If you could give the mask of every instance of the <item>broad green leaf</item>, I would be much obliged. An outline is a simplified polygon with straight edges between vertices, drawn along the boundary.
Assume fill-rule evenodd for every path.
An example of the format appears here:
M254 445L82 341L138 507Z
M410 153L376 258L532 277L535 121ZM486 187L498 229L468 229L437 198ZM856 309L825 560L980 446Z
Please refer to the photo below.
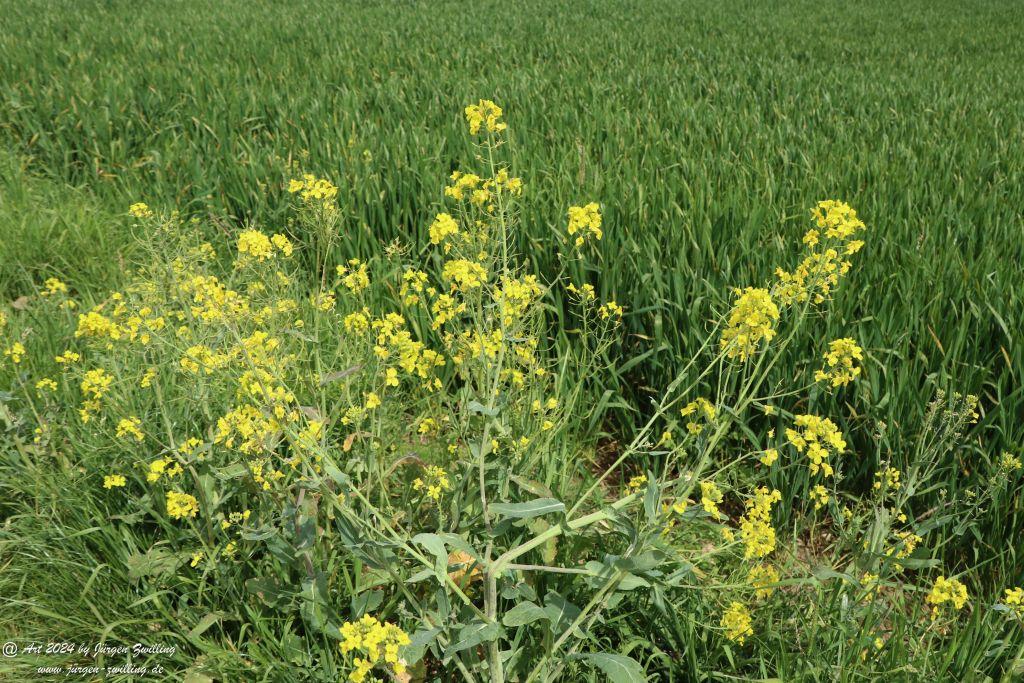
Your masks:
M482 643L495 640L501 636L502 632L501 624L495 623L473 622L459 631L457 636L445 652L446 657L466 649L474 647Z
M637 661L630 657L622 655L605 653L581 653L573 656L574 659L581 659L586 661L596 668L601 670L607 677L610 683L645 683L647 679L644 669Z
M524 601L517 604L505 613L501 623L508 627L517 627L531 623L540 619L549 619L548 614L544 609L532 602L528 601Z

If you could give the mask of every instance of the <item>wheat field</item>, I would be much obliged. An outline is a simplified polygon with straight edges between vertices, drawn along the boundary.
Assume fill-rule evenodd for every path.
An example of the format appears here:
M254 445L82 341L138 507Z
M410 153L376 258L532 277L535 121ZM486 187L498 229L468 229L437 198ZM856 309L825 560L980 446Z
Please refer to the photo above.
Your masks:
M1024 395L1020 385L1024 282L1024 95L1020 8L1010 1L909 3L526 2L43 2L0 2L0 637L0 680L381 681L1012 681L1024 676L1024 562L1015 545L1024 526Z

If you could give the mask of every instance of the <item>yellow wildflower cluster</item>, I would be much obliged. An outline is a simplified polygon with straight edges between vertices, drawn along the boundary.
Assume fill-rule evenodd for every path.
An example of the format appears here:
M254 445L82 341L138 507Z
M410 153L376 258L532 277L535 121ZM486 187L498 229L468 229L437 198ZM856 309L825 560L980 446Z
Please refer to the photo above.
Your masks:
M688 432L695 435L699 434L703 431L705 423L711 424L715 420L717 413L715 406L706 398L700 397L690 402L680 410L681 417L691 419L685 424Z
M725 630L725 635L729 640L743 644L748 636L753 636L752 622L750 614L746 606L739 602L733 601L723 614L720 624Z
M775 326L779 318L779 310L767 289L749 287L744 290L736 290L736 299L728 317L726 328L723 330L720 343L721 348L728 358L744 361L756 353L762 342L769 343L776 334Z
M897 530L892 533L893 543L886 549L885 554L888 557L893 557L899 560L908 558L916 549L923 540L921 536L911 531L903 531Z
M459 234L459 225L449 213L438 213L429 228L430 243L438 246L448 238ZM451 244L446 244L444 248L446 254L451 250Z
M126 479L123 475L117 474L104 476L103 487L105 489L110 489L120 487L124 487L126 484Z
M130 417L121 419L118 423L116 429L116 436L119 438L132 438L138 442L142 442L145 438L141 428L141 420L136 417L132 416Z
M752 567L748 573L748 581L755 590L755 597L758 599L765 599L771 596L775 589L774 584L778 583L780 579L778 571L771 565L760 564Z
M533 304L541 297L542 290L535 275L526 275L521 278L514 278L503 275L499 289L494 294L500 318L506 327L511 327L516 319L524 315Z
M420 380L422 387L430 392L441 388L441 380L435 373L437 368L444 366L446 362L443 355L429 348L422 342L415 340L405 325L405 320L400 314L390 313L382 317L371 321L370 325L375 335L375 344L373 351L377 358L386 362L394 360L398 368L410 376ZM392 376L394 380L388 383L394 385L397 377Z
M409 644L410 640L407 634L395 624L381 622L371 615L364 615L359 621L343 623L340 629L342 640L339 647L343 654L360 653L365 656L355 656L353 660L353 670L349 673L348 680L354 683L362 683L374 667L382 664L389 667L395 676L402 676L406 671L405 661L399 657L399 648Z
M479 134L482 128L491 133L498 133L504 131L507 126L501 119L503 112L501 108L491 100L482 99L476 104L467 106L464 113L469 127L469 132L473 135Z
M1024 466L1024 462L1019 458L1007 451L1001 453L998 463L998 467L1005 472L1009 473L1009 472L1021 470Z
M1011 589L1005 589L1004 594L1003 603L1017 618L1024 619L1024 588L1020 587L1016 587Z
M57 382L51 378L42 378L36 382L35 386L40 392L44 391L55 392L58 388Z
M151 483L159 481L163 477L171 479L179 475L183 472L182 466L175 461L169 458L161 458L151 462L148 467L147 476L147 481Z
M814 504L814 510L818 510L827 505L830 500L830 496L828 490L825 486L819 484L814 486L810 490L810 497Z
M602 217L597 203L592 202L582 206L571 206L568 210L568 226L567 231L570 236L576 235L575 244L576 248L582 246L588 238L592 236L597 240L601 240L603 236L602 225Z
M130 204L128 211L129 215L138 218L143 219L151 217L154 215L152 211L146 203L140 202Z
M723 500L723 493L713 481L705 481L700 483L701 491L701 503L704 509L708 514L717 519L721 515L718 506Z
M60 365L70 365L76 363L81 360L81 355L71 350L66 350L65 352L59 355L54 358L55 362Z
M317 202L325 204L336 198L339 189L328 180L319 178L312 174L303 174L301 179L290 179L287 189L289 193L294 194L298 193L303 201L309 203Z
M638 475L632 477L627 484L627 488L631 493L636 491L640 489L643 485L647 483L648 479L646 475Z
M860 376L862 369L857 363L863 359L862 350L853 338L842 338L830 342L829 351L824 354L825 367L815 372L815 381L829 381L833 387L845 386Z
M786 428L786 437L799 453L806 453L810 463L810 473L815 476L820 471L824 477L830 477L834 474L834 470L828 460L831 454L841 454L846 448L846 443L837 427L830 419L807 414L795 416L795 428Z
M885 469L875 472L874 477L873 489L886 492L899 490L901 486L900 478L901 474L899 470L890 466Z
M926 602L932 606L932 619L937 619L942 606L948 603L956 610L960 610L966 605L968 598L966 586L957 579L949 579L940 575L936 579L930 592L926 598Z
M832 199L820 203L810 212L817 225L804 235L803 242L811 251L792 273L780 268L776 269L777 282L772 291L782 306L811 301L822 304L839 282L840 278L846 275L852 264L845 258L854 254L863 247L863 241L850 239L866 227L858 218L855 211L846 204Z
M269 236L255 229L246 229L241 232L237 240L237 250L241 259L254 259L261 262L274 257L279 254L285 257L291 256L293 252L293 246L288 238L280 233Z
M415 479L413 483L413 489L416 491L423 491L431 499L435 501L439 501L443 493L450 490L451 486L446 471L437 466L431 465L425 468L423 476Z
M4 350L4 356L10 359L13 364L19 364L26 352L25 347L19 342L15 342Z
M452 291L463 291L478 288L484 284L488 278L487 270L479 263L465 259L456 259L445 263L442 270L442 275L450 284Z
M113 377L100 367L86 372L81 382L80 388L84 398L80 411L80 418L83 423L89 422L91 416L99 412L102 406L102 399L108 390L113 381Z
M577 287L574 283L570 282L565 289L569 292L573 299L580 303L585 304L594 301L596 298L596 292L593 286L589 284L584 284L581 286Z
M195 517L199 509L197 500L193 495L170 491L166 495L166 505L167 513L171 518L178 519L191 518Z
M44 282L44 288L40 293L41 296L46 297L57 296L63 294L67 294L68 288L66 284L58 279L51 277Z
M772 506L781 499L781 493L774 489L770 490L763 486L756 489L753 496L745 502L746 511L740 519L740 536L745 546L745 559L757 559L765 557L775 550L776 542L776 533L771 524L771 516Z
M370 283L368 265L357 258L353 258L348 261L347 265L338 265L336 271L342 285L352 292L357 293L369 287Z

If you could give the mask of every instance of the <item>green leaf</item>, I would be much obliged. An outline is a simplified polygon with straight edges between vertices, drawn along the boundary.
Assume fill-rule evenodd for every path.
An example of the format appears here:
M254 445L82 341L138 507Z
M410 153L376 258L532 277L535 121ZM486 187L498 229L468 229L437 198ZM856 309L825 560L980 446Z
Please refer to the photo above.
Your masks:
M512 473L509 478L512 481L528 492L539 497L553 497L551 490L546 486L540 482L520 476Z
M473 622L459 631L456 639L445 651L446 657L466 649L474 647L482 643L495 640L501 636L502 632L501 624L495 623Z
M528 601L524 601L517 604L505 613L501 623L508 627L516 627L528 624L541 619L549 619L548 614L544 609L532 602Z
M491 417L496 417L500 412L500 408L497 407L493 408L489 408L480 403L479 401L474 400L467 403L467 408L470 412L482 414Z
M565 505L554 498L539 498L532 501L521 503L497 503L489 505L489 510L493 513L500 516L523 519L535 517L548 514L565 512Z
M413 537L412 541L429 551L435 558L434 572L441 584L445 584L445 576L447 569L448 552L446 548L444 540L436 534L420 533Z
M285 593L280 582L277 579L268 577L249 578L245 583L246 589L252 594L257 596L266 606L275 607L280 602L284 602Z
M424 655L428 647L433 643L437 636L441 631L441 627L436 627L429 629L421 629L410 635L410 642L401 651L402 656L406 661L407 666L415 665Z
M596 668L601 670L608 678L611 683L644 683L647 679L644 669L637 661L628 656L605 653L580 653L571 658L576 659L581 659L586 661Z
M559 634L563 633L581 613L580 608L568 601L556 591L549 591L544 597L544 611L550 621L550 626L552 633ZM577 630L576 636L583 635Z
M161 576L172 574L182 564L184 560L166 548L158 547L151 549L144 554L133 554L126 559L126 565L128 569L129 578L134 581L144 577Z
M243 463L237 463L218 469L213 472L218 479L225 480L239 478L243 478L249 474L249 469L247 465Z

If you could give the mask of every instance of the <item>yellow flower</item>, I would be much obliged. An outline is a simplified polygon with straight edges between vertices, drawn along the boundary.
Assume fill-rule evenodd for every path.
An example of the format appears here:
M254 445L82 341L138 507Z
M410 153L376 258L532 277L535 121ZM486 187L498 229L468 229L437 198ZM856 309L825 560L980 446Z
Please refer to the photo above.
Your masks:
M774 489L770 490L766 487L758 487L755 491L753 496L745 502L746 511L740 519L740 535L745 545L745 559L759 559L767 556L776 548L776 533L771 524L771 511L774 504L781 500L781 493Z
M505 130L507 125L500 120L503 113L501 108L492 101L481 99L476 105L468 105L465 109L465 115L471 135L477 135L483 126L489 133L497 133Z
M347 266L339 265L336 269L338 275L341 279L341 283L348 289L354 293L357 293L369 287L370 283L368 265L359 260L354 258L349 260Z
M174 478L183 472L182 466L168 457L163 459L158 459L150 463L148 467L147 480L152 483L157 481L163 476L169 478Z
M829 418L823 418L813 415L796 415L795 420L795 425L798 429L787 428L786 435L792 445L801 453L806 453L810 461L810 471L813 476L820 471L826 478L833 475L834 471L828 460L831 454L840 454L846 449L846 443L836 425Z
M42 391L49 391L54 392L57 390L58 386L56 381L52 379L48 378L43 378L37 382L35 386L37 390Z
M1024 588L1018 587L1010 589L1004 589L1004 595L1003 604L1007 607L1019 618L1024 618Z
M348 680L357 683L361 683L375 666L382 665L390 667L397 678L406 672L405 661L399 657L399 648L409 644L410 640L407 634L395 624L381 622L371 615L365 615L357 621L344 623L339 629L341 637L339 648L343 655L357 652L365 656L357 656L353 658L354 669L349 673Z
M771 466L778 458L778 453L777 449L771 448L765 450L759 459L763 464L767 466Z
M597 203L592 202L582 206L571 206L568 210L569 221L567 231L569 235L577 235L575 242L576 247L582 246L591 235L600 241L603 237L602 224L602 217Z
M45 297L61 294L65 294L69 291L67 285L58 279L51 277L44 282L45 288L40 294Z
M723 501L723 494L714 482L709 481L705 481L700 484L702 493L701 504L706 512L713 517L718 518L721 514L717 505Z
M194 496L187 494L170 491L166 493L166 506L168 515L175 519L191 518L195 517L198 510L198 501Z
M968 595L966 587L958 579L948 579L940 575L936 579L930 592L925 601L932 606L932 619L937 618L942 605L949 603L957 610L962 609L968 601Z
M248 229L240 232L237 242L237 249L239 253L256 259L261 262L272 257L274 252L272 243L269 237L259 231L252 229Z
M861 375L862 368L855 363L863 359L862 349L857 345L856 341L850 338L842 338L830 342L829 351L824 354L825 368L815 371L815 381L829 381L833 387L845 386Z
M126 479L123 475L117 474L112 474L104 476L103 488L108 489L119 487L124 487L126 484Z
M605 320L611 318L620 319L622 316L624 311L622 307L618 305L615 301L610 301L598 308L598 313L601 318Z
M874 476L875 480L873 484L873 489L883 491L898 491L901 487L900 478L901 474L899 470L891 467L876 472Z
M1007 472L1024 469L1024 463L1022 463L1021 459L1016 457L1009 452L1007 450L1001 454L999 461L999 468Z
M152 217L153 213L148 206L148 205L142 202L138 202L131 205L128 210L129 215L142 219Z
M272 245L281 253L286 257L291 256L293 252L293 246L289 239L284 234L274 234L271 238Z
M777 583L780 579L778 572L775 568L769 565L756 565L750 569L748 576L748 581L755 590L755 597L759 599L770 597L774 590L773 584Z
M762 342L769 342L776 334L775 325L779 318L779 311L767 289L749 287L744 290L736 290L737 297L728 318L727 327L723 330L720 343L721 348L728 358L744 361L755 353Z
M15 342L8 347L8 348L4 350L4 356L8 357L13 364L19 364L26 352L25 347L19 342Z
M449 237L459 233L459 226L449 213L439 213L429 228L430 242L435 245L439 245ZM450 245L445 245L446 252L450 249Z
M730 640L743 644L748 636L753 635L752 623L749 611L742 603L733 601L724 613L721 620L720 624L726 631L726 637Z
M139 387L143 388L147 388L151 386L153 379L155 379L158 371L156 367L149 367L145 372L140 379Z
M481 264L465 259L459 259L444 263L442 271L444 279L451 282L452 290L467 290L479 287L487 280L488 276L487 272Z
M648 481L646 475L639 475L631 478L628 483L627 487L631 493L636 491Z
M141 430L141 420L136 417L132 416L120 420L116 428L116 436L120 438L130 437L134 438L136 442L142 442L145 436Z
M810 491L811 498L814 502L814 510L818 510L829 503L830 497L827 489L821 485L815 485Z
M862 601L867 602L872 600L877 594L880 579L879 575L868 572L864 572L860 580L861 585L864 591Z
M451 488L447 473L440 467L431 465L426 467L422 478L416 478L413 483L413 489L416 491L424 491L429 498L435 501L439 501L442 494Z
M329 180L318 178L311 174L303 174L302 179L290 179L287 189L290 194L298 193L303 201L309 204L316 203L327 204L337 196L338 190Z

